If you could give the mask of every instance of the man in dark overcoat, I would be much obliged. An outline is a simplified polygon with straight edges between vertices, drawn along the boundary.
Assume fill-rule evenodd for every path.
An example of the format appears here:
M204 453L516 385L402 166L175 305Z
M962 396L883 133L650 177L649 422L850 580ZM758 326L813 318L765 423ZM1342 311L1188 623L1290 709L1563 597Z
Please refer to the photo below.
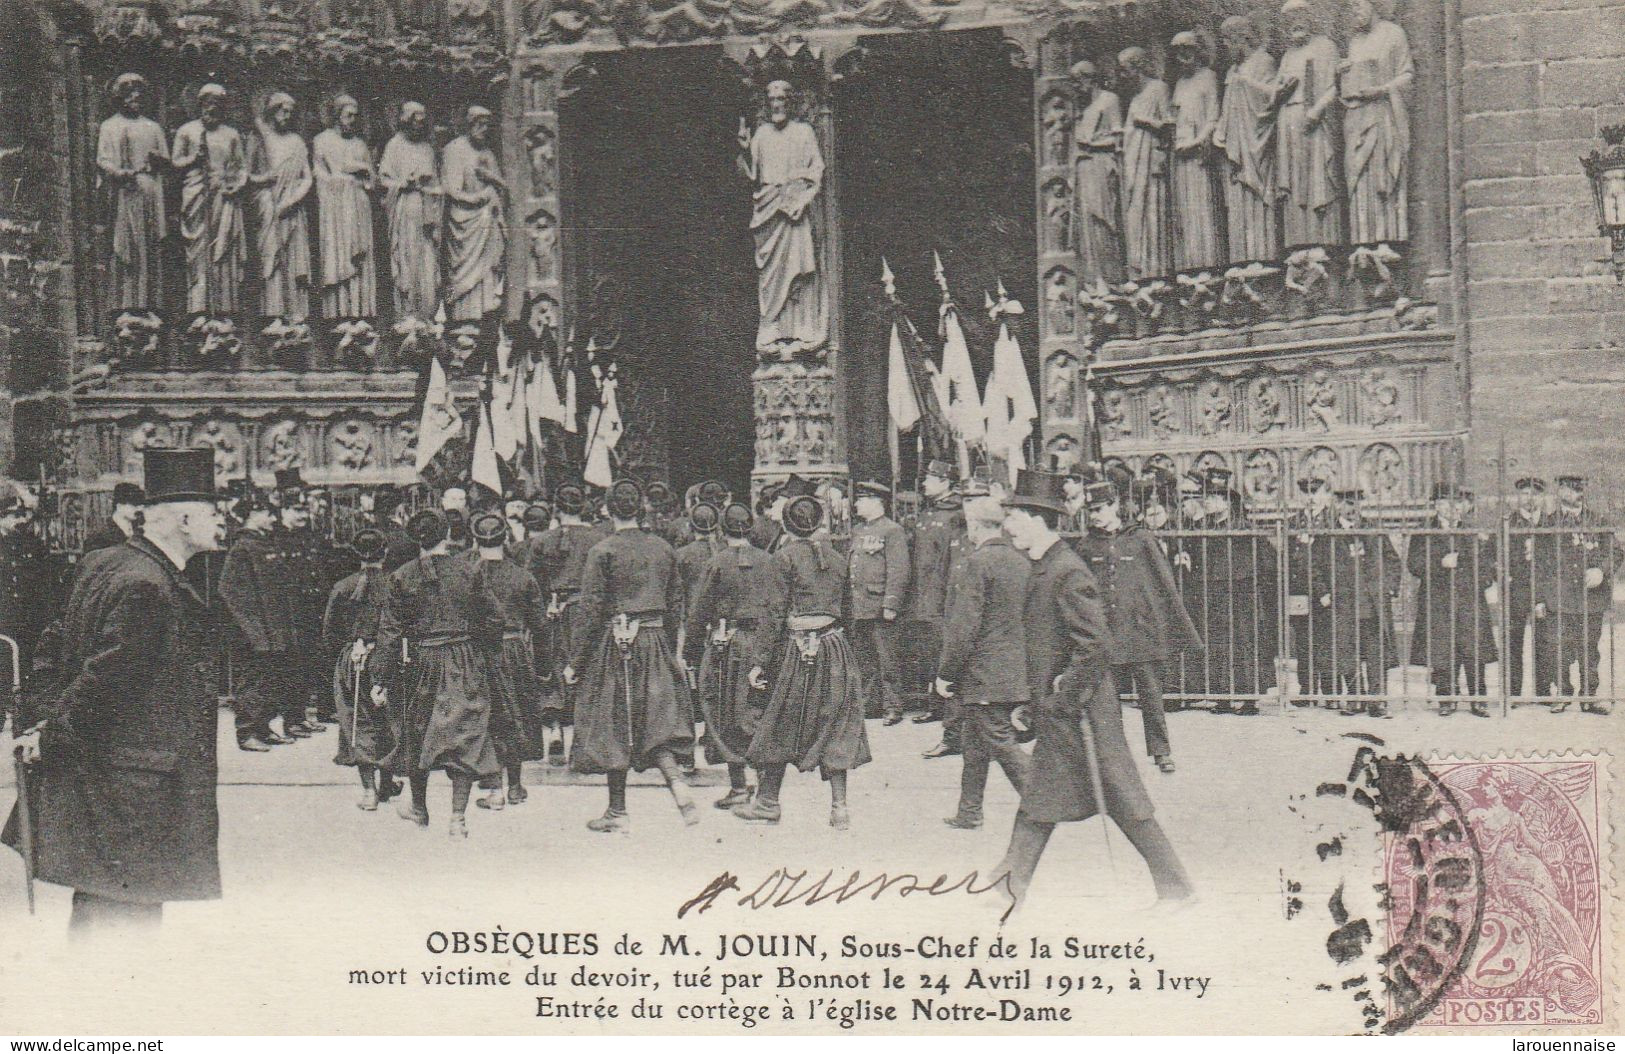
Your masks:
M1537 642L1544 654L1543 665L1553 673L1562 696L1582 695L1581 711L1603 715L1608 708L1594 698L1600 685L1601 637L1612 601L1612 580L1624 557L1615 534L1585 502L1586 479L1575 474L1556 477L1558 508L1551 523L1567 532L1556 535L1543 551L1544 561L1536 570ZM1565 710L1567 702L1561 700L1551 706L1554 712ZM1577 665L1579 673L1578 685L1569 671Z
M1334 696L1342 694L1382 697L1386 692L1386 670L1397 663L1390 627L1390 601L1400 593L1402 562L1387 536L1377 525L1365 523L1360 513L1361 491L1347 489L1334 492L1334 531L1326 534L1319 553L1323 559L1312 568L1310 606L1315 625L1317 691ZM1386 704L1371 699L1364 702L1344 701L1340 711L1347 716L1368 711L1380 716Z
M1175 771L1163 703L1163 677L1170 661L1182 653L1202 651L1202 641L1183 603L1170 566L1154 536L1140 523L1124 523L1120 492L1112 482L1088 483L1083 496L1089 530L1077 542L1077 551L1096 578L1104 603L1112 642L1110 661L1119 691L1132 686L1137 693L1143 721L1147 752L1163 772Z
M1549 690L1553 671L1546 666L1540 643L1538 624L1534 616L1534 572L1539 554L1556 540L1556 536L1539 530L1552 524L1545 505L1548 484L1538 477L1524 477L1514 482L1515 502L1508 521L1507 586L1506 606L1508 635L1504 650L1507 670L1506 683L1512 696L1524 695L1525 645L1527 635L1532 659L1531 670L1533 683L1529 695L1543 695Z
M902 722L905 705L901 693L898 645L898 623L910 577L907 533L886 513L887 487L872 481L856 485L854 507L857 517L852 527L848 585L849 595L848 607L855 648L863 670L868 702L884 709L886 726Z
M205 604L181 574L191 557L220 548L224 522L214 503L214 455L211 449L149 450L144 453L144 479L148 505L143 536L89 555L80 569L63 617L63 649L59 685L44 691L42 712L26 715L16 747L27 765L35 876L74 889L71 929L82 930L155 925L166 901L216 899L220 896L216 794L216 695L199 675ZM16 849L21 845L21 810L14 810L1 840Z
M1090 819L1103 807L1148 864L1160 902L1191 897L1190 883L1172 847L1156 820L1124 733L1121 710L1109 665L1109 632L1097 584L1085 564L1057 535L1054 524L1065 514L1061 476L1024 470L1010 499L1004 529L1032 562L1022 614L1029 689L1036 701L1034 720L1037 733L1031 766L1005 859L995 873L1009 872L1009 893L1020 905L1056 823Z
M940 651L952 570L967 552L965 519L962 500L952 487L954 468L948 461L931 459L920 482L925 505L915 521L910 546L911 584L909 590L910 617L920 661L915 664L928 678ZM924 753L927 760L958 753L960 741L957 718L962 699L956 697L934 703L933 711L916 716L915 721L924 723L941 717L943 728L941 741Z
M1433 689L1441 697L1458 696L1458 677L1464 675L1473 716L1489 717L1485 703L1479 698L1486 694L1486 665L1497 660L1492 620L1484 592L1496 579L1495 553L1489 532L1476 532L1465 524L1472 507L1472 493L1449 483L1439 483L1433 490L1435 510L1431 533L1418 534L1410 540L1406 560L1407 570L1419 579L1417 610L1411 641L1410 663L1428 668ZM1451 698L1441 698L1438 704L1441 715L1453 714L1459 705Z

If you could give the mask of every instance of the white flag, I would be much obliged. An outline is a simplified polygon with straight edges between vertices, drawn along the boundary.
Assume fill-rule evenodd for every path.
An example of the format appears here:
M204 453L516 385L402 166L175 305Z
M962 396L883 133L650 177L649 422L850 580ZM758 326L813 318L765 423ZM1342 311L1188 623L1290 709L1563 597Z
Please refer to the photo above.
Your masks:
M1025 467L1025 445L1033 430L1033 422L1037 415L1037 407L1019 345L1011 334L1007 323L1001 320L998 338L994 348L993 365L985 397L987 442L990 453L1006 458L1013 487L1017 470Z
M492 442L495 455L504 460L512 460L524 433L522 417L516 429L514 405L517 396L522 402L523 386L519 364L512 362L512 344L505 327L501 330L498 341L496 369L491 381L489 418L492 429Z
M985 416L963 331L955 309L950 302L942 307L941 326L944 343L942 372L945 382L946 394L944 410L949 423L959 438L971 445L981 444L985 437Z
M588 441L583 478L587 483L606 488L614 481L611 453L618 443L624 430L616 395L616 379L608 376L602 383L599 404L593 409L588 426Z
M903 351L898 325L894 321L890 335L888 374L888 408L893 427L898 432L907 431L918 422L921 413Z
M550 362L545 353L534 358L528 380L526 397L529 434L534 445L540 450L543 446L542 424L548 420L565 427L567 423L564 404L560 400Z
M493 442L493 417L489 403L482 403L474 446L470 475L473 482L483 485L498 495L503 493L502 481Z
M564 398L563 402L565 414L564 426L566 431L571 434L576 434L579 428L578 419L577 384L576 371L572 365L565 370L564 393Z
M431 356L429 381L425 393L416 442L415 470L421 474L449 440L462 435L464 425L455 403L445 371L437 357Z

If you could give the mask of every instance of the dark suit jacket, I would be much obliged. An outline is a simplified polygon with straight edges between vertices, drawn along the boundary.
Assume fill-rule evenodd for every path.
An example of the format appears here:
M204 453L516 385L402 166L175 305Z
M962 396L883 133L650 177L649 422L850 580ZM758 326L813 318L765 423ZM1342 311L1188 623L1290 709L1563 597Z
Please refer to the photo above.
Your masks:
M1064 542L1058 542L1031 565L1024 604L1023 627L1027 657L1028 682L1032 698L1042 700L1052 696L1054 677L1066 673L1069 686L1062 696L1076 705L1100 678L1108 663L1109 632L1097 583L1083 562Z
M1032 698L1028 684L1013 672L1027 668L1023 618L1027 587L1032 562L1002 538L997 537L973 549L956 584L943 631L943 644L937 667L937 677L956 684L958 698L965 702L1023 702Z

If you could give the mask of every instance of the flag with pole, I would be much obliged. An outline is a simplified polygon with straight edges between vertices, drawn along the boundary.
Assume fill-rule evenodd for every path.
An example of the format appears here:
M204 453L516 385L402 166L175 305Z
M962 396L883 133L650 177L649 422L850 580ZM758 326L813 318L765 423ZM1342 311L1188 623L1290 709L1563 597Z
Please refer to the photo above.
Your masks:
M526 431L523 409L523 363L515 362L513 345L506 327L502 325L499 329L495 368L491 375L490 394L487 416L491 426L492 447L496 457L509 462L513 461Z
M624 431L617 398L616 365L612 362L602 369L595 362L592 367L594 378L598 382L599 400L590 415L583 478L589 484L607 488L614 480L612 455Z
M494 445L494 425L491 400L487 398L481 401L469 477L474 483L488 488L495 496L502 497L504 490L501 471Z
M890 332L888 355L888 410L894 435L911 430L921 418L919 402L915 394L915 385L904 354L898 322L894 319ZM882 257L882 282L889 301L896 303L895 279L886 260Z
M959 438L970 445L980 445L985 437L985 416L966 341L955 304L948 286L940 255L934 254L934 275L943 297L939 313L939 334L943 341L942 375L946 386L946 415L949 423Z
M415 471L423 475L448 444L464 435L464 422L454 400L446 372L438 357L431 354L416 440Z
M1009 318L1024 314L1024 309L1020 302L1010 298L1001 280L998 285L998 300L988 299L988 315L999 326L993 354L993 365L984 398L986 413L986 434L989 453L1004 458L1008 469L1010 482L1014 487L1018 470L1026 467L1026 447L1038 412L1029 377L1019 345L1010 329Z

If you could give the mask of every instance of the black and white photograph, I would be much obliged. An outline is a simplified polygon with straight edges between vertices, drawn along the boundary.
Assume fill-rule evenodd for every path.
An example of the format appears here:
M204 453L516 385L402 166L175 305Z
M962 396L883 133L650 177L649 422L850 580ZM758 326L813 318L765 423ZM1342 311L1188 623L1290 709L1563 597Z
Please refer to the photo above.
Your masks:
M396 1049L402 1037L756 1036L1121 1037L1597 1037L1621 1031L1625 626L1625 11L1623 0L0 0L0 1036L346 1038L347 1049Z

